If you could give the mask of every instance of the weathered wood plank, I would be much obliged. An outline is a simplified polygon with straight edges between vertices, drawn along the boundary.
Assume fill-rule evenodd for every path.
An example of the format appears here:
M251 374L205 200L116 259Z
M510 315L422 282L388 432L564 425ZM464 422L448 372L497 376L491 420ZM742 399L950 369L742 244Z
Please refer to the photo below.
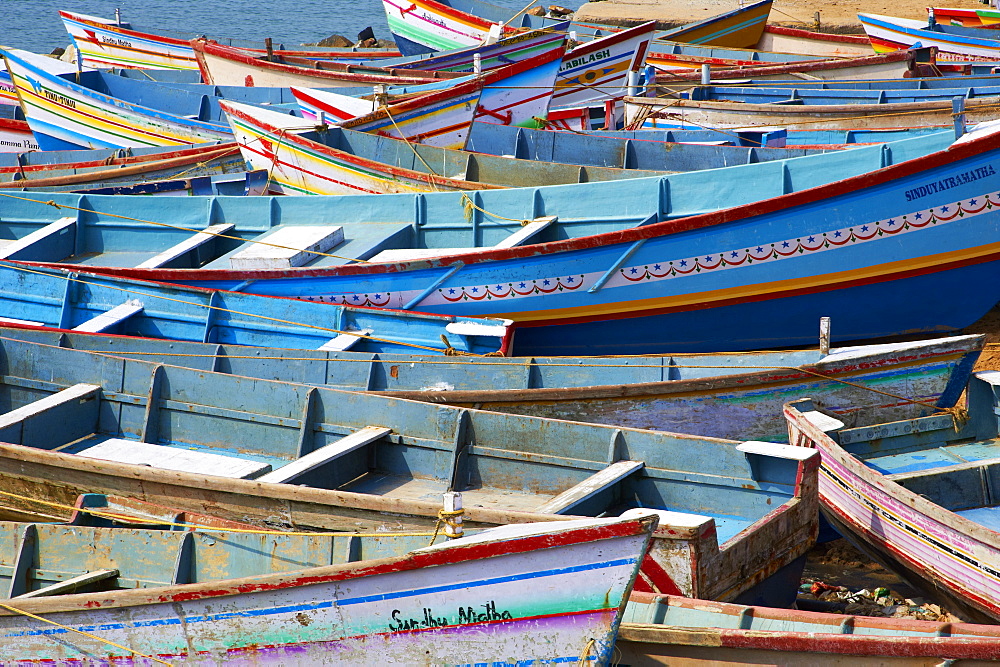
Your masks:
M53 243L57 236L63 233L69 228L76 224L76 217L62 217L47 225L34 231L22 238L5 245L0 251L0 259L14 258L15 255L36 246L31 257L19 257L16 259L30 259L38 261L57 261L65 258L69 246L63 242ZM40 246L49 245L48 252ZM43 257L35 256L41 250ZM57 256L50 256L54 250Z
M135 268L158 268L190 251L195 249L214 239L217 235L227 233L235 227L234 222L212 225L139 264Z
M645 464L641 461L622 460L612 464L556 496L534 510L540 513L566 513L575 506L617 483L626 477L643 468Z
M270 464L229 456L194 450L183 449L124 439L111 438L79 452L78 456L139 465L147 465L155 468L205 474L237 479L253 479L271 470Z
M73 328L72 330L85 333L99 333L103 332L125 320L143 311L144 305L139 300L130 300L115 307L110 310L95 317Z
M360 430L308 454L291 463L258 478L262 482L285 483L328 462L358 449L392 432L390 428L374 426L368 426Z
M16 409L0 415L0 429L6 428L30 418L38 416L55 408L73 401L87 398L101 391L101 386L92 384L76 384L66 389Z
M57 595L76 592L77 588L112 578L119 577L119 569L103 569L92 572L85 573L61 582L58 582L30 592L15 596L18 599L22 599L47 596Z
M230 257L230 267L237 270L290 268L304 265L316 258L315 252L325 252L344 242L344 232L342 226L301 226L282 227L254 244Z
M510 236L494 246L494 248L509 248L519 246L524 244L530 239L548 227L555 223L558 218L557 216L548 216L535 219Z
M345 332L340 334L318 348L319 350L328 351L345 351L351 348L366 336L373 333L374 329L362 329L355 333Z

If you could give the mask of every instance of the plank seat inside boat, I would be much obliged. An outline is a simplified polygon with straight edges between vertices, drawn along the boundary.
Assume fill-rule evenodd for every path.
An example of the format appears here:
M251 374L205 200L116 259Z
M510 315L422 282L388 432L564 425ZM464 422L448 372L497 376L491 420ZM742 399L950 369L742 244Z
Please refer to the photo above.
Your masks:
M534 511L568 491L572 515L615 516L631 508L649 508L716 518L716 532L710 539L729 542L745 528L793 502L803 458L816 456L814 450L770 443L720 443L690 436L454 408L291 383L276 382L106 356L81 357L78 351L46 347L54 370L41 377L33 373L38 357L25 351L31 344L6 339L0 396L0 410L8 411L50 400L89 378L101 378L102 386L75 390L97 400L57 399L61 407L41 414L30 427L0 430L0 441L74 454L111 439L128 439L128 446L205 452L268 465L295 485L372 494L395 500L423 499L439 506L443 491L462 492L465 505ZM193 473L209 473L210 468L202 463Z
M307 256L299 266L320 267L342 265L358 259L367 259L387 248L410 247L413 243L413 229L411 223L374 223L356 224L346 223L342 226L343 232L342 240L322 251L330 254ZM206 263L203 268L210 269L230 269L232 260L246 249L243 245ZM278 226L253 238L254 241L266 241L284 227Z
M79 456L117 462L148 466L160 469L173 470L240 479L253 479L271 471L272 465L263 462L180 447L173 447L118 438L110 438L74 452Z

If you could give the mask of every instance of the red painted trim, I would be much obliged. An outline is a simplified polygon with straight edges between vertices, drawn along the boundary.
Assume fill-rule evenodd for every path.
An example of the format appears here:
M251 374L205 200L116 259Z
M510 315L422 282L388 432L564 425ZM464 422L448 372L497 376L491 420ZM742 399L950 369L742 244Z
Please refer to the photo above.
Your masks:
M247 279L256 280L288 277L305 278L332 275L366 275L396 273L420 269L451 266L458 262L467 264L491 261L512 260L633 242L646 239L720 226L746 219L830 199L838 196L874 189L886 183L910 177L931 169L950 166L957 161L997 150L997 135L987 135L925 156L815 187L709 213L601 234L506 249L481 249L475 252L437 258L389 264L354 264L325 269L236 271L220 270L177 270L165 269L147 270L127 268L89 267L92 271L130 277L156 276L166 281Z
M304 138L292 133L284 133L284 145L291 146L297 145L330 158L366 169L375 173L385 174L418 182L432 183L457 189L476 190L494 189L498 187L487 184L448 178L428 173L416 171L378 162L327 146ZM218 104L228 114L266 133L281 134L281 129L232 107L221 99ZM326 180L331 180L329 175L308 171L279 160L279 164L285 165L292 169Z
M755 619L812 625L802 632L786 631L717 629L721 644L728 647L786 652L838 653L861 656L895 656L916 657L921 656L960 659L995 659L1000 653L1000 627L965 623L942 623L909 619L869 617L749 606L672 596L661 596L633 592L630 599L641 604L657 603L674 608L698 609L720 616L720 621L737 618L744 614ZM858 629L867 628L889 631L883 635L843 635L838 632L844 625ZM903 636L902 632L919 632L925 636ZM826 632L814 626L828 626L830 631ZM711 629L700 625L697 629Z
M208 155L218 152L222 153L232 150L240 150L235 142L228 142L207 146L201 145L175 150L164 149L164 151L143 155L133 155L122 157L115 155L105 159L63 163L38 164L19 166L0 167L0 174L27 173L39 171L107 166L133 165L147 162L183 159L194 162L202 160ZM0 119L0 127L2 127L4 119ZM107 149L110 154L112 149Z
M749 78L770 76L787 73L804 73L851 68L875 67L898 62L913 62L913 53L904 49L890 53L835 60L829 59L810 61L796 61L787 63L766 65L756 61L743 61L719 59L702 59L693 58L689 61L723 65L722 69L712 71L713 78L719 79L729 76L737 76L741 78ZM700 72L682 72L672 71L668 73L658 74L658 80L667 83L678 79L689 80L700 80ZM659 58L670 61L679 59L670 54L651 54L650 59ZM801 86L802 81L796 83Z
M423 73L417 70L396 70L385 68L365 66L363 72L351 72L351 68L356 66L345 63L323 62L324 69L311 69L298 65L267 61L248 52L200 39L193 39L190 43L196 54L206 54L260 70L274 72L281 74L304 76L318 80L343 81L358 85L387 83L393 85L417 85L465 76L465 74L446 72ZM199 67L203 67L203 60L199 59Z
M174 46L188 47L188 41L155 34L136 31L124 28L109 22L109 24L91 21L79 15L63 10L58 10L60 17L105 31L115 32L124 35L152 41L156 41Z
M837 34L816 32L776 25L772 24L768 24L763 32L767 33L823 42L835 42L848 43L862 45L869 45L869 39L865 35Z

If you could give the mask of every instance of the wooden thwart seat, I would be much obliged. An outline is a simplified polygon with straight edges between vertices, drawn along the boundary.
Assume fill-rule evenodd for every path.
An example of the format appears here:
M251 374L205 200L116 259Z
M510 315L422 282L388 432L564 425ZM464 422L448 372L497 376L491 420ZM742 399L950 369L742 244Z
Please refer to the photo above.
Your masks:
M187 253L215 239L218 235L227 233L236 226L232 223L212 225L139 264L135 268L160 268Z
M257 478L257 482L286 483L322 465L356 450L373 442L391 433L391 429L386 427L369 426L322 447L274 471Z
M102 388L98 385L80 383L0 415L0 441L20 444L23 440L25 426L29 424L39 427L32 430L32 446L43 448L63 443L89 432L92 425L88 423L96 418L98 400L92 400L97 398ZM86 414L90 416L90 421L82 416Z
M103 332L114 326L135 315L142 312L144 308L142 302L135 300L130 300L77 326L71 330L86 333L98 333Z
M485 249L486 248L437 248L419 249L411 248L389 249L381 251L367 261L372 262L393 262L406 261L464 253ZM493 249L510 248L522 245L558 220L558 216L547 216L535 219L492 247Z
M119 577L119 569L103 569L92 572L82 574L21 595L16 595L13 599L23 599L64 594L76 592L81 587L108 579Z
M5 244L0 250L0 259L13 259L29 261L59 261L73 254L75 243L75 235L68 232L76 223L76 217L64 217L58 219L18 240Z
M112 438L78 452L78 456L129 464L146 465L154 468L218 476L236 479L254 479L271 470L271 465L267 463L195 450L191 450L117 438Z
M363 329L354 333L350 332L345 332L340 334L317 349L324 351L345 351L351 348L365 337L373 333L374 329Z
M231 256L229 260L230 268L240 270L267 269L285 269L304 265L317 258L316 253L324 253L344 242L343 226L315 226L299 225L297 226L283 226L251 243L248 247Z
M542 513L563 514L572 513L573 508L600 492L605 490L644 467L644 461L623 460L612 464L563 492L536 508L536 512Z

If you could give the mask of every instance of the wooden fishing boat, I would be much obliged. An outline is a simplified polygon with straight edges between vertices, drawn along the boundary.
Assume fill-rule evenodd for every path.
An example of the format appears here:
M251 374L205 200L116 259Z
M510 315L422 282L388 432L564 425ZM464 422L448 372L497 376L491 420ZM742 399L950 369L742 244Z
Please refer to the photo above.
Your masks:
M0 154L11 153L19 153L38 150L39 147L30 128L20 112L19 108L0 104Z
M646 61L657 68L656 83L673 91L683 90L700 82L701 72L695 70L705 63L711 66L711 82L720 82L730 79L765 81L794 81L801 86L806 78L811 83L816 80L875 80L882 81L900 79L907 77L932 75L935 70L933 55L926 52L922 55L912 49L852 58L835 58L783 63L765 63L750 61L734 61L715 59L707 62L698 57L687 56L682 59L668 54L651 54Z
M738 128L758 126L794 127L799 126L821 126L826 129L849 129L860 127L875 129L910 128L926 125L940 126L962 115L962 122L974 123L993 120L1000 102L1000 87L991 88L992 95L967 99L962 96L970 89L890 90L831 90L794 88L769 89L765 88L729 89L716 86L706 90L700 87L692 89L692 96L706 99L678 99L635 97L625 98L625 123L627 129L638 129L646 125L647 120L657 121L656 127L663 127L667 124L683 128ZM956 107L956 96L961 106Z
M330 308L328 304L266 298L157 283L120 280L74 272L40 270L4 262L0 264L0 310L3 323L191 341L261 345L307 349L351 349L372 351L424 351L433 354L468 352L479 354L505 352L510 344L509 322L493 319L454 318L367 308ZM264 236L254 252L231 257L233 262L294 264L297 255L321 251L339 231L329 227L308 230L284 228L285 233ZM2 259L30 258L42 247L58 245L72 252L76 229L75 218L67 217L35 234L2 245ZM196 256L201 245L225 242L226 224L191 233L186 242L145 261L148 266L167 265Z
M440 147L418 147L408 142L334 127L316 130L313 124L304 125L303 119L252 106L220 102L227 114L243 155L253 168L268 171L273 192L286 195L377 194L406 192L456 190L481 190L490 188L613 180L652 176L666 172L572 165L476 154ZM445 177L438 174L460 174L456 177Z
M780 442L788 438L780 404L805 394L843 421L855 426L880 418L903 419L925 415L933 407L952 407L965 385L984 340L979 336L836 349L825 355L816 350L654 357L494 357L428 358L421 355L322 350L305 351L92 334L25 326L0 327L0 336L237 375L328 386L348 390L374 391L397 397L513 413L733 439L744 438Z
M857 14L867 34L875 51L880 53L893 50L910 48L918 42L924 47L935 46L938 50L938 58L944 61L993 61L1000 60L1000 41L994 30L961 27L928 22L921 20L900 18L873 14Z
M440 89L421 93L414 91L399 96L387 95L388 99L360 99L325 90L290 87L303 117L315 119L322 125L328 119L342 127L429 145L460 149L465 147L470 125L476 118L515 126L538 127L547 116L563 54L562 47L557 47L526 60L479 74Z
M820 56L848 57L869 55L873 52L871 42L863 35L826 33L770 24L765 26L763 33L754 48L761 51Z
M133 146L167 146L233 140L226 126L208 119L211 109L203 109L204 98L192 99L181 92L146 83L144 89L157 94L155 103L161 107L155 110L146 104L127 101L120 97L125 91L109 94L60 77L47 61L51 59L20 51L4 50L3 55L20 99L21 107L42 150L56 150L80 148L113 148ZM137 82L126 79L115 79L99 71L85 72L88 81L118 85L123 88L136 88ZM191 108L183 109L176 106L171 114L166 108L179 97L185 97Z
M337 252L367 261L353 264L326 258L300 270L242 271L206 266L200 270L158 269L158 279L317 299L458 314L500 315L518 322L516 354L658 353L664 351L713 351L811 344L819 317L830 316L838 323L833 340L850 340L961 328L972 324L1000 299L991 287L999 250L993 245L998 219L989 180L998 127L988 124L954 142L954 133L933 134L894 143L779 161L645 179L477 192L382 196L374 209L371 197L326 199L301 209L314 219L394 222L419 236L387 240L380 249L427 248L419 255ZM529 246L486 250L540 215L560 217ZM255 198L263 209L257 215L294 221L295 203ZM15 203L36 219L54 194ZM96 216L116 212L114 199L92 199L88 203ZM153 221L180 214L144 210L130 205L130 216ZM139 277L152 273L134 268L96 269L92 269ZM221 215L227 202L216 198L211 216ZM875 249L892 245L893 263ZM736 318L740 327L720 326Z
M10 50L3 53L11 69L29 125L44 150L146 146L165 146L232 140L232 135L217 103L222 98L292 110L295 100L286 88L234 87L158 82L118 76L101 70L84 71L80 77L60 75L61 67L51 65L52 59L22 51Z
M590 520L493 528L476 535L381 558L353 557L364 538L296 536L251 536L216 531L188 532L55 526L42 524L0 524L8 545L11 597L0 610L0 659L5 661L154 660L216 659L299 664L370 661L374 644L380 660L399 662L469 663L505 659L556 661L581 658L602 665L610 664L617 627L656 519L647 517L625 520ZM73 590L57 579L74 573L107 582L100 592L58 595L56 590ZM535 592L528 600L523 593L528 581ZM586 584L577 581L585 571Z
M928 16L934 16L936 21L942 22L946 24L965 27L976 27L981 28L985 25L977 12L978 10L974 8L942 7L928 7Z
M834 526L859 547L918 586L943 599L963 617L994 622L1000 618L1000 590L995 573L1000 569L1000 534L998 530L996 501L990 491L997 468L998 435L997 398L1000 373L985 372L976 374L968 387L968 415L946 414L912 420L877 423L846 429L839 421L817 410L807 399L787 404L785 408L791 443L821 451L823 462L820 490L824 513Z
M694 665L728 663L838 665L850 664L921 665L932 667L945 661L959 665L993 661L1000 652L1000 631L996 626L936 622L754 607L633 592L629 600L616 644L619 663L635 665L667 664L674 665Z
M625 94L631 76L636 75L643 66L648 47L654 33L655 23L649 22L629 29L618 31L607 36L582 43L565 52L558 70L551 105L558 107L593 104L620 98ZM523 86L529 90L533 87L545 92L547 86L540 82L508 84L514 87ZM525 33L516 33L506 41L532 38L537 32L533 31ZM493 122L514 123L505 113L496 113ZM566 26L562 22L553 28L562 31ZM516 90L508 90L507 94L513 96L518 94ZM491 108L499 105L493 104L486 107ZM414 61L418 64L426 61ZM541 34L552 34L546 31Z
M97 188L126 186L175 179L188 180L222 174L239 174L242 181L247 166L234 141L223 144L204 144L189 148L129 156L110 155L102 160L83 160L65 163L40 161L33 165L0 166L0 189L34 190L78 192Z
M476 73L477 62L480 71L488 71L531 59L563 46L566 39L564 29L557 31L533 31L514 35L491 44L473 46L431 56L369 61L358 63L323 62L301 57L260 54L201 39L195 39L191 43L204 82L223 85L304 86L332 87L358 84L344 81L338 75L344 71L363 72L365 67L376 67L382 69L450 73Z
M798 157L830 150L826 148L784 148L676 143L673 139L660 138L668 132L650 133L650 138L645 138L643 131L600 134L545 131L477 122L472 125L466 148L474 153L548 162L631 169L647 169L676 172L715 168Z
M416 0L408 4L397 0L382 0L389 28L400 50L405 56L475 45L523 29L547 29L561 20L530 15L524 11L518 12L480 0ZM689 25L657 33L658 38L689 43L753 48L760 37L771 8L771 0L762 0ZM584 40L602 37L622 29L618 27L587 23L572 23L568 29Z
M261 170L193 176L185 174L178 174L172 177L148 179L117 178L113 170L88 174L86 179L78 180L72 175L39 180L45 184L33 183L29 186L15 183L9 190L30 190L35 193L48 192L71 192L85 194L118 195L176 196L261 196L268 192L268 173Z
M203 81L208 84L283 87L291 85L337 87L388 85L416 85L436 80L461 77L461 72L389 68L371 65L286 56L269 55L251 52L202 39L193 39L191 43ZM562 41L558 37L551 42L558 48Z
M85 66L90 67L164 68L198 71L198 65L188 40L195 35L182 38L177 38L137 29L130 23L60 10L59 14ZM299 55L341 60L387 58L399 55L398 51L391 49L365 49L353 47L342 49L320 49L293 51L288 53ZM216 40L234 46L251 47L249 43L230 40ZM260 52L266 50L258 48L253 50Z
M462 493L465 527L560 519L567 515L615 515L628 510L664 510L637 588L702 597L788 605L794 598L803 557L817 530L816 452L789 445L733 441L463 409L319 387L239 377L3 339L1 404L6 411L0 434L0 494L8 506L29 511L41 500L72 504L80 492L119 495L261 525L355 531L432 529L439 517L441 492Z
M692 142L720 146L769 147L795 147L799 148L818 147L843 148L878 143L884 143L936 133L954 125L936 125L913 128L886 128L878 129L852 128L844 130L829 130L805 126L801 128L786 128L774 126L735 128L716 130L689 128L685 129L666 127L658 128L656 119L647 119L642 128L637 130L591 130L588 135L640 141L658 141L688 143Z

